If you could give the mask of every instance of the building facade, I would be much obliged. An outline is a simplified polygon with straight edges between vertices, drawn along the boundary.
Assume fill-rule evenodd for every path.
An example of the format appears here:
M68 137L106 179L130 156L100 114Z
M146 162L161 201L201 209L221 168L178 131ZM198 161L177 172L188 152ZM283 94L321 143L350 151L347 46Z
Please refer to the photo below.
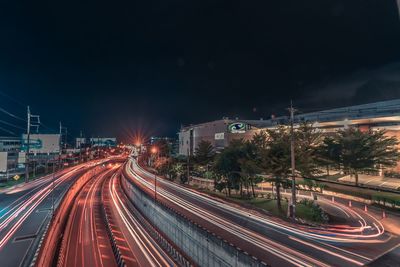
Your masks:
M0 177L4 179L4 174L11 171L15 171L18 167L18 158L21 147L22 141L21 143L21 138L17 137L0 137Z
M334 131L348 127L356 127L364 131L378 129L382 129L386 130L388 135L395 136L400 140L400 98L394 100L384 101L361 105L325 110L317 112L295 115L294 123L297 125L302 122L307 121L312 122L316 128L320 129L325 132ZM289 116L282 116L267 120L234 120L227 118L220 120L182 127L179 133L179 154L185 156L190 155L194 155L196 148L202 139L209 141L217 151L222 149L228 145L234 139L251 139L253 135L261 130L274 128L280 125L289 125L290 121Z
M269 126L269 122L262 120L244 120L224 118L223 119L185 127L182 127L179 133L179 155L187 156L188 155L193 156L198 145L202 140L210 142L217 152L229 145L230 142L235 139L249 139L260 129Z

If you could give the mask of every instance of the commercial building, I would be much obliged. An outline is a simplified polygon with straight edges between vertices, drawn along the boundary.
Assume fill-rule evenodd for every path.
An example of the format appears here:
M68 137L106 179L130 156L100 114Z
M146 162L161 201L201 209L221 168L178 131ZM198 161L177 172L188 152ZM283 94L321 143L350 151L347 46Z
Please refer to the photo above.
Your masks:
M232 139L250 139L257 130L270 126L270 122L262 120L244 120L224 118L223 119L185 127L181 128L179 134L179 155L194 155L197 145L203 140L210 142L216 150L220 150L229 145Z
M8 152L6 151L13 152L17 152L20 150L21 146L21 139L17 137L0 137L0 151L3 152Z
M14 172L18 167L18 157L21 147L21 139L17 137L0 137L0 176L1 178L5 177L6 173L10 172Z
M351 126L360 128L361 130L378 129L386 129L388 135L395 136L400 140L400 99L391 100L367 104L326 110L310 113L296 115L294 121L296 125L304 121L314 122L314 126L326 132L333 131ZM279 125L289 125L289 116L282 116L267 120L234 120L227 118L210 122L182 127L179 133L179 155L193 155L196 148L201 140L206 140L210 142L216 150L222 149L228 145L231 140L240 138L249 139L257 132L263 129L273 128Z

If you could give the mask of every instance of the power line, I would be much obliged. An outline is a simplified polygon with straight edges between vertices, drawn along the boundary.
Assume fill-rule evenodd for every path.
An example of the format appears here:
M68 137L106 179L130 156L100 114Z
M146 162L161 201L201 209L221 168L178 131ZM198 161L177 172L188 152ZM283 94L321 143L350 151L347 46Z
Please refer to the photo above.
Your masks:
M21 127L11 123L1 120L0 119L0 123L3 123L4 124L18 129L25 130L25 128Z
M16 99L1 91L0 90L0 95L1 95L9 99L15 103L23 107L26 107L27 105Z
M0 130L4 132L6 132L12 135L16 136L17 135L13 132L6 129L2 127L0 127Z
M53 128L51 128L41 122L40 121L40 126L41 126L46 129L50 131L51 132L57 133L57 131Z
M26 120L16 115L15 115L8 111L3 108L0 107L0 111L16 119L26 122Z

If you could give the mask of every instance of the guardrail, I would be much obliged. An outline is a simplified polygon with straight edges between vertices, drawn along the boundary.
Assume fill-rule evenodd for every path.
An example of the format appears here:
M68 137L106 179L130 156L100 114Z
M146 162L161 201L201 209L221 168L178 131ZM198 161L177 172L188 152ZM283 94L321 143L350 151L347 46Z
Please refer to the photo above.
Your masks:
M109 219L109 215L103 203L101 203L101 213L104 221L106 225L106 228L109 239L113 252L118 267L125 267L126 265L123 258L121 253L117 245L114 234L113 234L111 226Z

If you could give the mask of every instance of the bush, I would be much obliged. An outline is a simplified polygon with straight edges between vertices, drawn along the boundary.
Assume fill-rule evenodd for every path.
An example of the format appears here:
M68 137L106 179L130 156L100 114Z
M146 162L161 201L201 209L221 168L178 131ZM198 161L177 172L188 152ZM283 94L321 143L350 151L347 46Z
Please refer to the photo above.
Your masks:
M312 221L321 223L325 223L329 221L329 217L328 216L321 208L321 207L312 200L308 199L302 199L298 204L302 205L307 208L303 213L305 214L300 214L298 215L303 215L303 217Z

